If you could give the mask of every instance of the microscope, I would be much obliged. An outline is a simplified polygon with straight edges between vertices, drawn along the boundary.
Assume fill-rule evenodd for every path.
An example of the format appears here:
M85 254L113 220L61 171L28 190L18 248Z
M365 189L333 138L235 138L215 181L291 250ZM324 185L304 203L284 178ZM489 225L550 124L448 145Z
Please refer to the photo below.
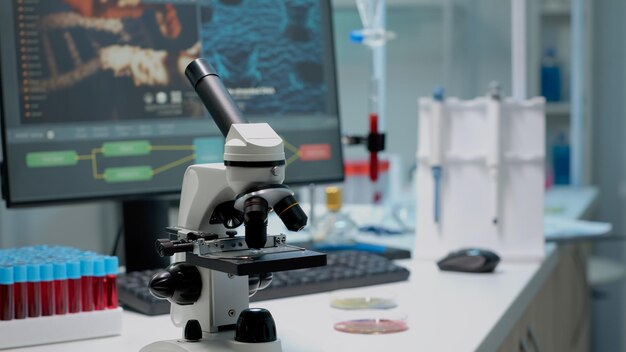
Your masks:
M178 226L167 228L169 238L157 240L156 248L160 255L173 257L172 264L154 276L149 284L152 295L171 301L171 319L175 326L184 328L182 339L155 342L144 347L141 352L205 351L270 352L281 351L281 343L277 336L275 323L269 311L259 308L249 308L249 296L271 284L272 272L298 269L326 265L326 255L287 244L285 234L267 235L268 214L273 210L289 230L298 231L306 226L307 217L294 197L294 193L282 183L285 175L285 159L283 141L267 123L248 123L224 86L213 67L204 59L197 59L187 66L185 73L225 138L224 164L192 164L185 172L181 193ZM238 235L236 228L244 224L244 236Z

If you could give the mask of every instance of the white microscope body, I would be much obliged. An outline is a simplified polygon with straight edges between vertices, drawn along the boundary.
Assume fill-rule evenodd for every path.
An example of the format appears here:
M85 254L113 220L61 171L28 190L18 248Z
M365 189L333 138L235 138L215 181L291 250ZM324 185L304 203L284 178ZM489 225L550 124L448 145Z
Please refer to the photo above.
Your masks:
M185 173L181 193L178 226L170 229L170 240L160 240L157 247L162 255L173 255L173 264L151 280L151 292L156 296L171 301L171 319L176 326L184 328L184 338L177 340L155 342L143 348L141 352L200 351L220 352L225 351L249 351L268 352L281 351L281 347L271 315L266 310L248 309L250 295L271 283L271 272L323 265L326 259L324 255L285 244L285 235L266 236L267 212L274 210L291 230L297 231L306 225L306 217L293 197L293 192L282 185L285 175L285 159L283 141L267 123L247 124L211 66L201 58L189 64L186 73L221 130L226 135L224 164L201 164L189 166ZM245 241L233 230L245 223ZM272 320L265 325L256 323Z

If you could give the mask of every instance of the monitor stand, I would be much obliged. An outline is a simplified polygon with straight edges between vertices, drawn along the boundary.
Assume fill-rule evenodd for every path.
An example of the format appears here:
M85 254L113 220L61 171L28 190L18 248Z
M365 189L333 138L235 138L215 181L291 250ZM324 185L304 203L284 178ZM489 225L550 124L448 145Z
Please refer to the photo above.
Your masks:
M158 255L155 248L155 241L160 238L165 238L165 229L169 224L169 201L153 199L145 199L141 200L134 200L124 201L122 205L123 213L124 249L126 272L139 271L160 268L165 268L169 263L169 258L163 258Z

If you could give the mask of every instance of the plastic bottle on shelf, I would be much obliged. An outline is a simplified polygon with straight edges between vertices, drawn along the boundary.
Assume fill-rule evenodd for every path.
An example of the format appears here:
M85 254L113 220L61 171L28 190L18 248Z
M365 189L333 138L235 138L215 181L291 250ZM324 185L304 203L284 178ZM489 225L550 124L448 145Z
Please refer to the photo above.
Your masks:
M570 146L567 140L565 133L561 132L552 147L552 161L553 179L554 185L569 185L571 180L570 177Z
M359 227L350 217L347 213L341 211L342 205L342 195L341 190L337 187L327 187L325 192L326 194L326 205L327 211L314 225L311 232L313 241L317 243L323 243L336 245L353 243L359 231Z
M554 48L547 48L541 61L541 95L545 97L546 101L551 102L557 102L562 100L561 73L561 67Z

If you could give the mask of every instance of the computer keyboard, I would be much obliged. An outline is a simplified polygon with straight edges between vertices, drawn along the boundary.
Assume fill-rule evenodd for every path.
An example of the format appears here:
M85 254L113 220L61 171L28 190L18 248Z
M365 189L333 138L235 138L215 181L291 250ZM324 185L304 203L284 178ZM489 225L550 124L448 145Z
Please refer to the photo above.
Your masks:
M259 291L250 298L252 302L307 294L402 281L407 280L409 276L409 272L406 268L396 265L393 261L376 254L358 251L343 251L328 253L326 266L273 273L273 280L269 287ZM148 289L148 284L151 278L159 270L148 270L144 271L127 273L118 277L118 294L120 303L127 308L149 315L169 314L169 302L152 297Z
M151 269L153 270L136 271L118 275L117 285L118 287L118 300L121 305L128 309L148 315L157 315L168 314L170 310L170 305L169 301L156 298L149 291L148 285L153 275L162 269Z

